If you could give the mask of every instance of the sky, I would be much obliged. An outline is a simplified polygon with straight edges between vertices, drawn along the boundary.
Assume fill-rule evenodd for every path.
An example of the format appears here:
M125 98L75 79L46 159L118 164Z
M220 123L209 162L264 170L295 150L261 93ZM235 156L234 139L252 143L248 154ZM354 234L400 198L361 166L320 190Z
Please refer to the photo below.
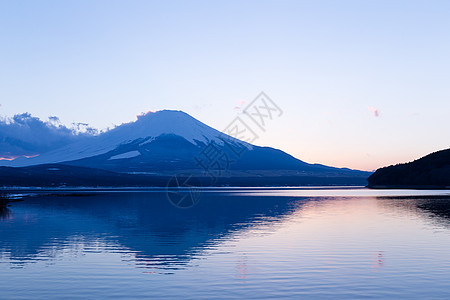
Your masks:
M86 123L101 130L135 120L139 113L164 109L181 110L219 130L225 128L262 90L284 111L281 116L272 120L254 143L281 149L306 162L365 170L373 170L386 165L410 161L432 152L450 147L449 133L450 91L450 1L282 1L55 1L0 1L0 115L3 120L25 112L44 121L56 115L62 124L70 127L72 123Z

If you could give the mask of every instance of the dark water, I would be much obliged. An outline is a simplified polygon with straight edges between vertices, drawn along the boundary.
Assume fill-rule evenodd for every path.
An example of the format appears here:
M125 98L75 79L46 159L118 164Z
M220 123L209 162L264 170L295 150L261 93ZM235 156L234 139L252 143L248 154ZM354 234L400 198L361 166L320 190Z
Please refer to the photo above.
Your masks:
M382 191L330 189L226 189L198 192L194 207L179 209L169 202L165 191L92 193L84 196L40 196L13 203L0 211L0 299L83 299L114 298L220 299L309 298L381 298L450 299L450 193L443 191Z

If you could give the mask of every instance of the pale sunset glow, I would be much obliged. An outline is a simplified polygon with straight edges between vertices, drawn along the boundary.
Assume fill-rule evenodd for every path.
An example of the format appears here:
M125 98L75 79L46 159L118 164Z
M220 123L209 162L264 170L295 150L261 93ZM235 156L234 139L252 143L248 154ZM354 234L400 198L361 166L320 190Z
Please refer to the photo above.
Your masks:
M0 78L4 78L0 94L0 116L7 117L26 112L43 120L52 115L69 128L72 123L83 122L102 131L135 120L137 113L165 109L181 110L218 130L225 128L260 91L266 92L284 111L283 116L274 122L256 141L258 145L278 148L306 162L365 170L373 170L393 163L404 162L448 147L448 141L441 134L448 127L449 95L447 85L450 67L450 42L448 36L450 5L448 1L434 1L432 6L425 1L294 1L205 2L199 1L170 3L155 1L110 2L102 0L88 3L72 1L68 4L43 1L22 3L9 0L0 11L0 26L11 29L0 32L3 43L9 46L0 48Z
M0 160L3 160L12 161L18 158L22 157L27 158L32 158L40 156L38 155L40 154L36 154L32 155L28 155L12 156L0 157Z

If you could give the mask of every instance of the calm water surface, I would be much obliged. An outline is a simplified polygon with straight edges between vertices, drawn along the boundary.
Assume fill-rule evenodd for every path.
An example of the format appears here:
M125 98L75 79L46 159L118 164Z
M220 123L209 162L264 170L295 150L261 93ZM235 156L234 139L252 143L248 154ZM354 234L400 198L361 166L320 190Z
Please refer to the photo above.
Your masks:
M0 210L0 299L63 299L132 298L202 299L327 298L339 299L356 298L450 299L450 191L410 191L404 190L376 191L364 189L210 189L195 192L196 205L181 210L172 204L163 190L90 193L61 197L43 195L25 199Z

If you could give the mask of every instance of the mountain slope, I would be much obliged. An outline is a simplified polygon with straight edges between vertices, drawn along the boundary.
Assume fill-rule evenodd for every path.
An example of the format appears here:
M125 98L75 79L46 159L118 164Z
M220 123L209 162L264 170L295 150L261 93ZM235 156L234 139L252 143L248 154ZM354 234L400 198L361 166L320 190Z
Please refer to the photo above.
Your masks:
M450 149L446 149L428 155L412 162L403 164L400 164L379 169L368 178L368 186L372 188L393 188L397 187L428 188L450 188Z
M110 152L113 153L133 148L132 146L143 146L150 143L156 138L163 135L173 135L181 137L193 145L207 144L213 141L219 145L223 145L223 141L219 138L222 133L208 126L185 113L180 111L162 110L164 111L152 112L138 117L138 121L123 124L113 129L99 135L91 137L79 142L76 142L32 158L20 158L10 162L4 161L1 165L12 166L26 166L47 163L56 163L77 160L106 154ZM239 141L230 137L233 142L239 143L250 149L251 145ZM117 150L120 146L123 150Z
M2 166L23 167L46 164L61 164L69 166L99 169L116 173L125 173L137 175L148 175L164 177L182 173L200 177L245 178L265 178L294 176L342 178L358 178L358 182L365 184L364 180L371 174L367 172L335 168L314 164L309 164L297 159L282 151L268 147L255 146L226 135L206 125L183 112L165 110L140 116L137 121L121 125L104 133L53 150L33 158L20 158L9 162L3 161ZM338 183L345 184L345 180Z

